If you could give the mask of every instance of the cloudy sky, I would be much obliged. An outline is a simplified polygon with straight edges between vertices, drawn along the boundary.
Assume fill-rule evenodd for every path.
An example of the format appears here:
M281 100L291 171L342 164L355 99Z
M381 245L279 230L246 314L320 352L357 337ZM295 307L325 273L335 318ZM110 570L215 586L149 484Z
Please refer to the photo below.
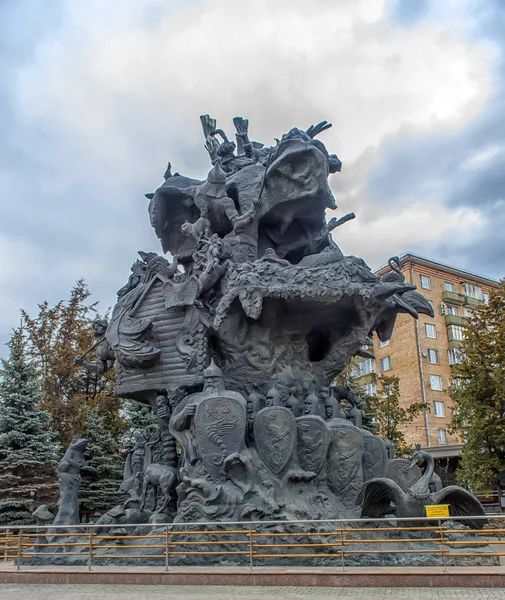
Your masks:
M84 276L103 311L114 302L115 291L124 284L138 249L159 251L159 244L149 224L145 194L161 184L166 161L186 175L204 178L209 167L198 116L208 112L231 134L233 115L248 116L251 137L269 144L292 126L304 127L327 118L334 126L320 137L343 161L343 171L330 179L340 215L353 210L359 218L337 230L337 240L345 253L363 256L373 269L384 263L388 257L408 250L495 278L505 276L505 168L505 90L504 77L505 13L502 0L188 0L0 0L0 342L6 341L11 327L19 324L19 308L34 312L39 301L64 299L75 280Z

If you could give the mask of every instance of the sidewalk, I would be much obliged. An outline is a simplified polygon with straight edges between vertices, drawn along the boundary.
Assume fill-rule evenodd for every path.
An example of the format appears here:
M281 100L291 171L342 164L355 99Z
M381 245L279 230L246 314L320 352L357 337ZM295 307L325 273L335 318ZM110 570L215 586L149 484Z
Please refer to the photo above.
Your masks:
M237 598L245 598L249 600L296 600L326 598L335 598L341 600L384 600L388 599L421 600L449 599L456 600L503 600L505 596L505 588L500 589L428 588L327 588L273 587L267 588L261 587L183 586L90 585L20 585L0 585L0 600L124 600L128 599L143 600L233 600Z

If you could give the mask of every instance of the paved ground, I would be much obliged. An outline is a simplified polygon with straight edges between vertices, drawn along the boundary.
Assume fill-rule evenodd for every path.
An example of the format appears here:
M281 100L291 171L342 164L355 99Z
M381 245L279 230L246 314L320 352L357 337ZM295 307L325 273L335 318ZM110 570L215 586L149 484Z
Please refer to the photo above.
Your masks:
M0 585L0 600L124 600L128 599L141 600L233 600L240 598L251 600L297 600L323 598L345 600L379 600L383 599L424 600L448 599L505 600L505 589L421 588L321 588L272 587L190 586L75 585L19 585Z

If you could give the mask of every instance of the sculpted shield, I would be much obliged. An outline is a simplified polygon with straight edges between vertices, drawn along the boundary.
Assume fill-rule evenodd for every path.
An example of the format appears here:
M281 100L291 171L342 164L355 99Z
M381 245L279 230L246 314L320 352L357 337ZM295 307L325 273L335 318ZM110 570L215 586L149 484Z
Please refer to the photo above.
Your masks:
M254 435L256 447L258 453L268 467L275 475L279 475L287 464L295 449L296 443L296 422L294 417L289 409L282 407L268 407L259 411L254 422Z
M388 461L388 465L386 473L386 477L393 480L401 487L403 491L407 492L414 483L418 481L422 474L420 468L415 464L412 468L409 460L398 458L396 458Z
M387 464L387 448L382 438L374 435L367 431L363 431L364 436L363 447L363 479L366 483L369 479L385 476Z
M238 398L217 395L203 400L198 406L195 416L195 428L198 453L209 472L215 475L219 475L224 461L228 456L241 450L244 444L246 420L246 412L245 399L242 403Z
M322 418L315 415L307 415L296 418L297 430L297 445L298 457L301 467L307 471L312 471L318 474L323 468L327 453L331 437L331 432Z
M354 426L340 420L333 420L328 423L331 430L332 436L326 464L326 471L328 479L336 493L341 494L347 487L360 488L363 480L362 470L363 436L361 430Z

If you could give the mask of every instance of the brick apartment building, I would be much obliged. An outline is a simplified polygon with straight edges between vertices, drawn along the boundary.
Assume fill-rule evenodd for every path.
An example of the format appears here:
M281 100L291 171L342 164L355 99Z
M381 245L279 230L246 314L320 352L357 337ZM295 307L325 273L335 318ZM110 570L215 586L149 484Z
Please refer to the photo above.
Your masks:
M418 320L412 319L410 315L402 314L398 316L390 342L382 343L374 335L373 359L359 361L355 373L359 376L357 381L371 394L376 391L377 380L383 375L399 377L401 401L406 405L422 401L430 408L405 427L405 437L410 444L419 443L437 459L457 457L461 449L461 441L458 436L448 433L453 405L445 390L450 386L452 375L452 365L458 362L458 347L463 336L462 326L470 312L486 302L491 288L498 287L497 281L436 262L411 253L400 256L403 265L402 270L406 282L415 284L420 292L430 301L434 310L434 318L421 314ZM386 265L376 272L381 276L392 269Z

